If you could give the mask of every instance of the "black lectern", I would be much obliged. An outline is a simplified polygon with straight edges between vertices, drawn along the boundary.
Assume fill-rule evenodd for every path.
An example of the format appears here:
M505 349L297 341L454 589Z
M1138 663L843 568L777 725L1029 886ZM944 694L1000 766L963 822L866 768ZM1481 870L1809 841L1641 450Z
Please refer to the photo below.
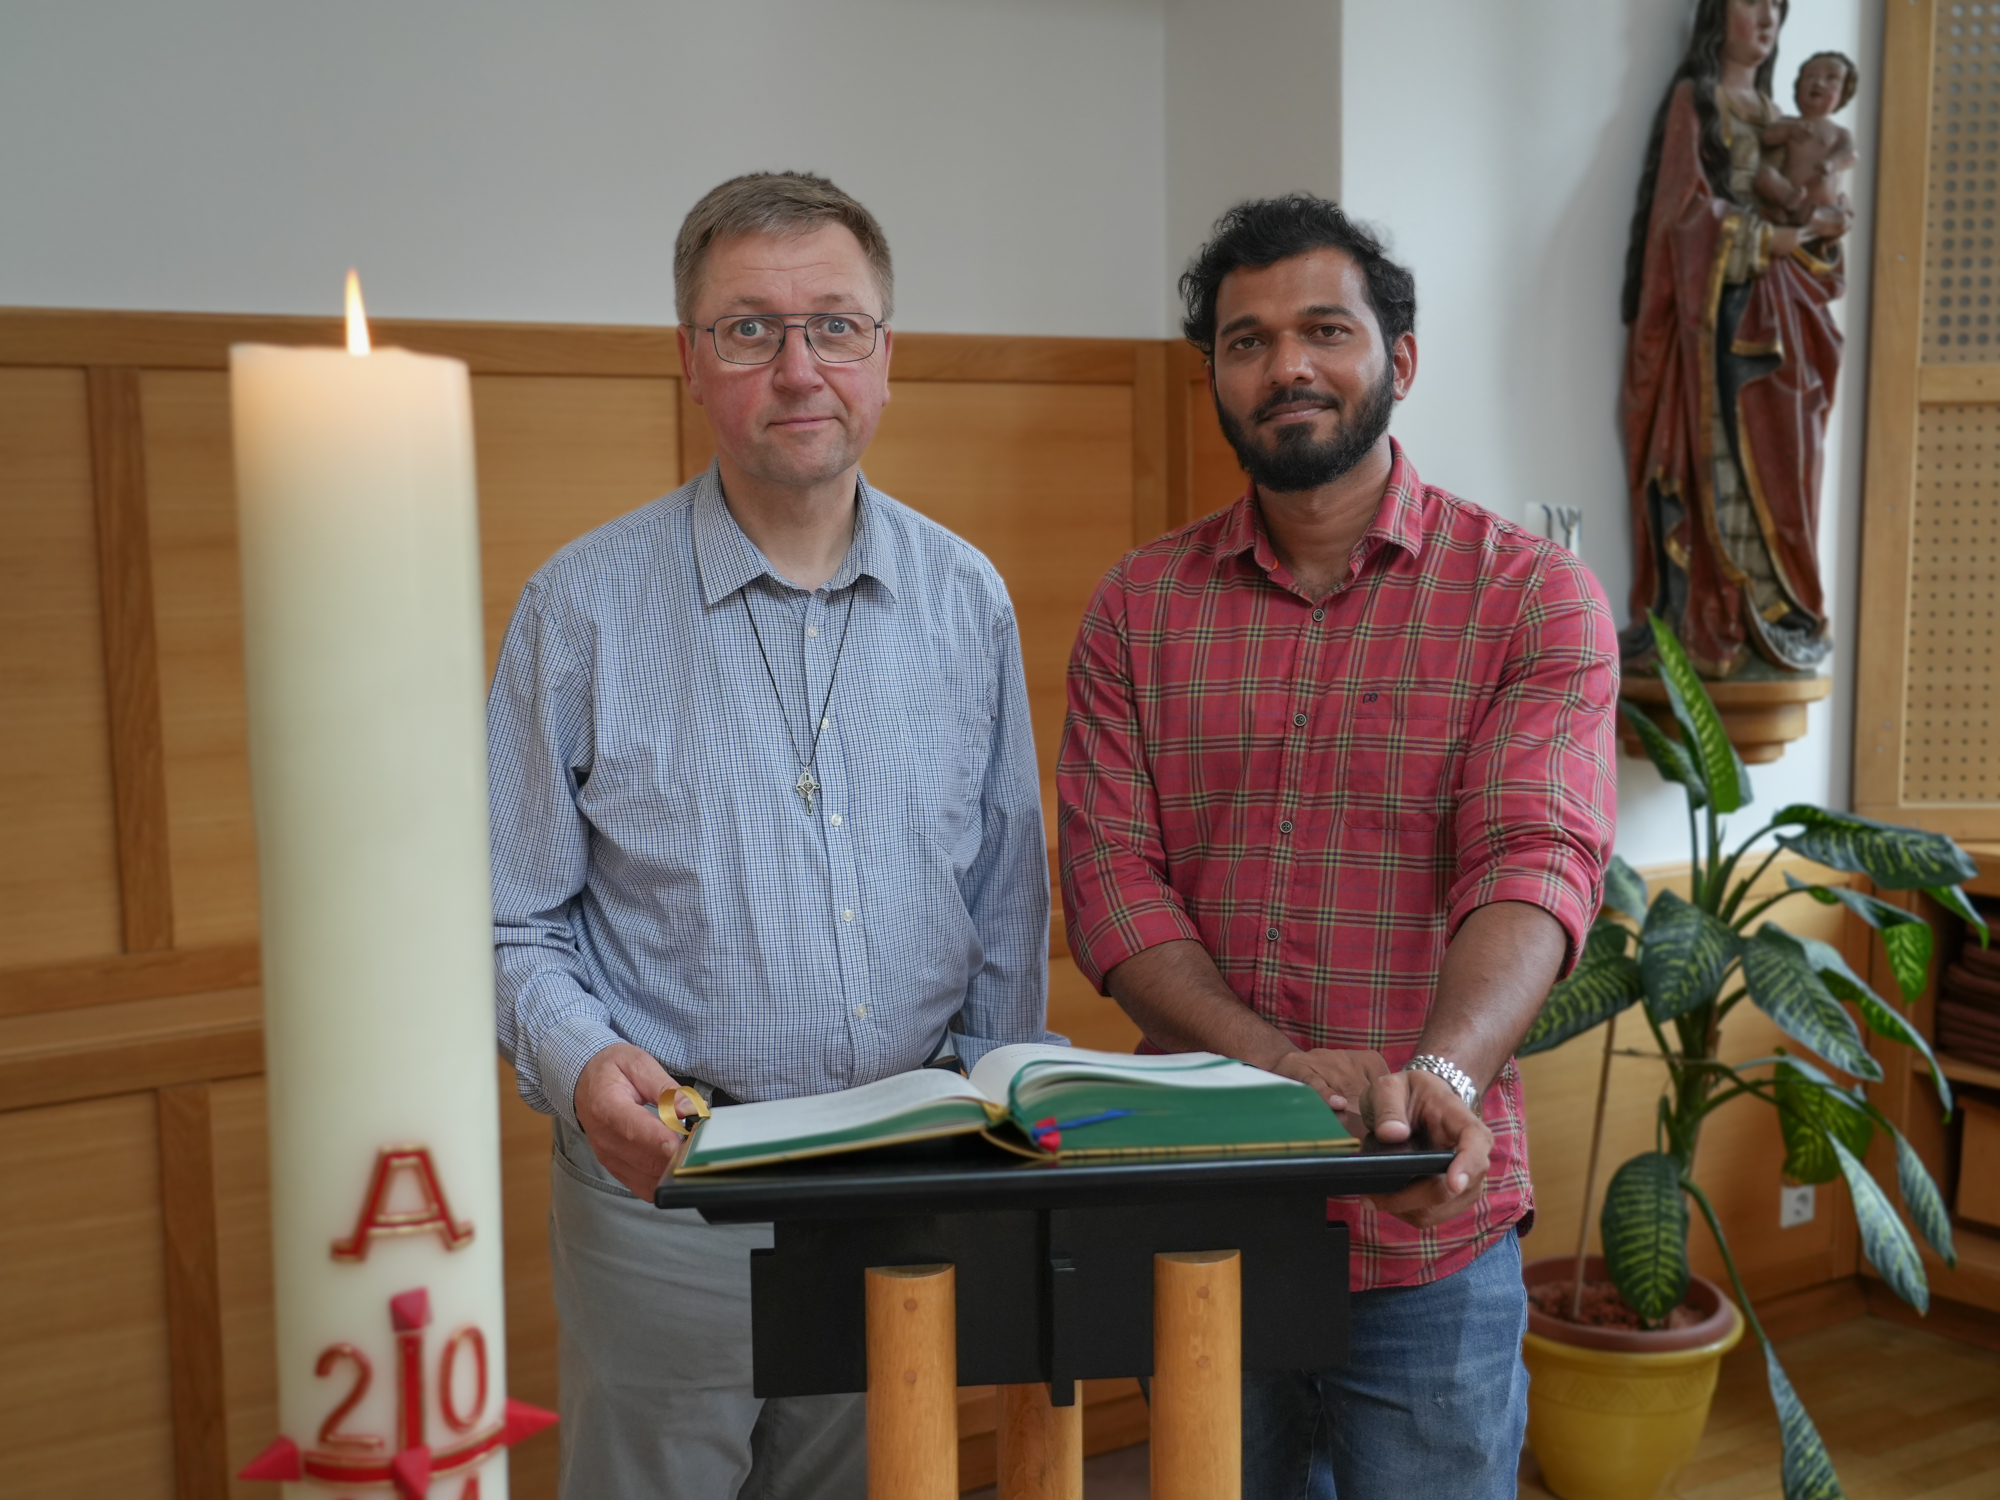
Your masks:
M955 1495L955 1445L950 1464L912 1462L917 1447L956 1439L936 1428L957 1384L1031 1389L1047 1424L1075 1430L1074 1457L1027 1464L1025 1480L1011 1488L1003 1452L1002 1497L1075 1494L1061 1470L1080 1470L1080 1434L1073 1406L1077 1379L1155 1375L1155 1493L1235 1494L1240 1370L1324 1368L1345 1359L1348 1309L1346 1228L1326 1222L1326 1198L1392 1192L1446 1168L1452 1153L1370 1142L1351 1155L1234 1156L1057 1164L1002 1158L964 1138L740 1172L665 1180L655 1195L659 1208L695 1208L710 1222L774 1222L774 1247L752 1253L754 1388L761 1397L869 1391L871 1500ZM1174 1361L1185 1354L1194 1425L1226 1420L1228 1454L1202 1452L1186 1487L1158 1482ZM888 1349L882 1321L923 1314L922 1280L946 1272L927 1359L938 1368L920 1393L914 1345ZM1186 1311L1200 1326L1173 1333L1172 1351L1155 1347L1160 1329L1172 1328L1164 1279L1191 1267ZM886 1405L917 1403L926 1415L915 1425L878 1423L878 1398ZM884 1361L906 1365L900 1387L885 1389Z

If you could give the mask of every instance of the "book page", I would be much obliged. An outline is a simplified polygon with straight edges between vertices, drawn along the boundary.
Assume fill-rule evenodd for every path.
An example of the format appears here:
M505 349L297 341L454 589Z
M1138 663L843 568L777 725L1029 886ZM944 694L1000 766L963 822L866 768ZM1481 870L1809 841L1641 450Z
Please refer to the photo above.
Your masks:
M981 1094L1004 1106L1016 1075L1031 1065L1058 1077L1096 1076L1124 1078L1150 1074L1183 1074L1218 1067L1239 1068L1243 1066L1208 1052L1155 1055L1116 1053L1045 1044L1015 1044L990 1051L971 1071L971 1083Z
M821 1095L716 1108L699 1133L697 1156L734 1152L859 1131L915 1110L958 1099L986 1114L986 1102L966 1080L943 1069L924 1069L896 1075L856 1088Z

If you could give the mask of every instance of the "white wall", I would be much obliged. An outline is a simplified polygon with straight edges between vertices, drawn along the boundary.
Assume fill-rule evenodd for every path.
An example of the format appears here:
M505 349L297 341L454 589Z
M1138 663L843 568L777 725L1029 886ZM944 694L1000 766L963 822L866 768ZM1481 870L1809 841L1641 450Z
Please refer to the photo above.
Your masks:
M1164 100L1162 0L422 0L308 4L301 0L6 0L0 25L0 304L278 312L335 312L346 266L360 266L372 311L386 316L671 323L670 246L679 221L700 192L740 170L804 167L829 173L882 218L898 258L898 324L908 329L1133 336L1163 335Z
M1426 478L1519 521L1543 501L1583 509L1583 557L1602 579L1619 624L1627 622L1631 538L1616 417L1624 343L1618 300L1630 213L1652 115L1683 50L1692 5L1643 0L1347 0L1343 8L1342 183L1348 208L1388 229L1396 253L1416 270L1420 375L1393 428ZM1855 186L1858 231L1850 237L1846 359L1831 427L1820 544L1837 639L1834 698L1811 709L1811 730L1777 765L1752 769L1757 801L1737 822L1798 799L1847 806L1850 781L1853 659L1873 180L1866 168ZM1781 40L1777 94L1787 109L1796 65L1814 51L1834 47L1859 61L1863 84L1843 118L1872 163L1879 63L1879 19L1862 0L1796 3ZM1681 796L1644 763L1621 757L1618 849L1633 863L1684 861L1688 854Z
M1206 237L1215 217L1239 201L1300 190L1338 199L1341 187L1341 7L1338 0L1165 0L1166 175L1166 327L1177 330L1182 310L1173 282Z
M1684 0L678 0L442 0L308 4L300 0L8 0L0 25L0 304L331 313L345 267L360 265L378 315L654 323L671 321L670 240L693 198L726 175L765 166L825 170L876 209L898 253L898 324L909 330L1162 337L1178 322L1172 282L1215 214L1242 197L1300 188L1337 196L1384 227L1419 278L1421 372L1396 426L1425 476L1516 519L1544 500L1584 510L1584 552L1624 622L1631 542L1615 416L1624 341L1616 303L1630 209L1650 118L1684 43ZM1822 544L1838 638L1835 694L1779 765L1756 772L1760 806L1847 799L1871 179L1858 182L1847 361L1831 434ZM1845 118L1871 157L1880 45L1865 0L1796 4L1780 52L1781 91L1808 52L1835 46L1861 61L1863 86ZM1640 864L1685 858L1680 800L1642 762L1621 761L1620 849Z

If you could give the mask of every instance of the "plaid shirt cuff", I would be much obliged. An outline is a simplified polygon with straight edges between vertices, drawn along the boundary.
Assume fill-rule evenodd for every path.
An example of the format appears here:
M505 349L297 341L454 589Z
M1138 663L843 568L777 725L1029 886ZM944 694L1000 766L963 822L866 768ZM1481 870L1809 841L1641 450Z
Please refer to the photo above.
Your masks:
M1533 905L1549 913L1562 925L1570 945L1558 978L1567 977L1583 951L1587 935L1599 907L1594 884L1581 857L1553 849L1536 856L1514 856L1506 867L1479 878L1461 893L1450 909L1446 927L1447 944L1456 934L1461 924L1476 908L1497 902L1517 901Z
M575 1113L574 1099L577 1082L588 1063L600 1052L624 1039L602 1022L569 1016L543 1032L537 1047L538 1074L542 1091L555 1112L582 1131L582 1126Z
M1085 912L1074 914L1069 923L1072 956L1081 972L1105 995L1105 976L1122 962L1151 947L1178 940L1201 941L1201 935L1184 910L1172 901L1157 899L1120 907L1116 912Z

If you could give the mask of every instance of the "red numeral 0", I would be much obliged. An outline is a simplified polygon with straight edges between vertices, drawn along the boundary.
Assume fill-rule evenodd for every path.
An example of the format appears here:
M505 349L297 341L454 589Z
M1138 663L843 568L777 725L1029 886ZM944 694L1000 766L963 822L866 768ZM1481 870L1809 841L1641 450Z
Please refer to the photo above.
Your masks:
M444 1347L440 1361L439 1380L440 1410L447 1424L455 1433L464 1433L472 1427L487 1403L489 1384L487 1350L483 1334L477 1327L468 1325L456 1331ZM461 1346L469 1343L473 1353L476 1371L476 1395L469 1414L461 1417L455 1399L454 1377L456 1356Z

